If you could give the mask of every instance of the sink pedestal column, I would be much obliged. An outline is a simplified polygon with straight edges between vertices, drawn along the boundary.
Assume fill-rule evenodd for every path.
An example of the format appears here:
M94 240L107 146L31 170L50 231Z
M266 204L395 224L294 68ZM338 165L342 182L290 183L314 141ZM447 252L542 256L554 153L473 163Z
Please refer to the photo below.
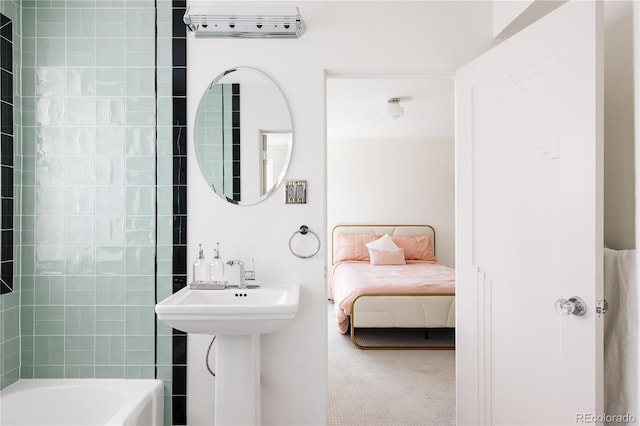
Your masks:
M215 376L215 410L214 417L216 425L260 425L260 340L259 335L218 335L216 341Z

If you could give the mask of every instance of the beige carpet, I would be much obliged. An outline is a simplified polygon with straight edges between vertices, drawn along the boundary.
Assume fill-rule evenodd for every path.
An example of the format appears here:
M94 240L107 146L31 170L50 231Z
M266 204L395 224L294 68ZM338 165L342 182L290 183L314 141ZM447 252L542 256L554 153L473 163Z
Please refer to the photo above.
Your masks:
M348 335L342 335L336 330L333 304L329 302L328 310L329 314L328 346L329 352L329 385L328 424L348 426L363 425L455 425L455 350L360 350L354 347Z

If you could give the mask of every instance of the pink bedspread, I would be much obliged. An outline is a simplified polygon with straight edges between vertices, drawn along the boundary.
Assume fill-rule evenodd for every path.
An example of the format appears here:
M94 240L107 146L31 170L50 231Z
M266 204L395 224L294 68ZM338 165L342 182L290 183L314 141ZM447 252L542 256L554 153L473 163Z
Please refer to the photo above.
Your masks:
M343 261L334 265L331 272L329 283L329 298L334 300L334 309L336 316L338 329L342 334L348 331L349 317L354 299L361 294L381 293L390 294L423 294L428 295L451 294L455 293L455 269L436 263L416 261L407 261L407 265L372 265L367 261Z

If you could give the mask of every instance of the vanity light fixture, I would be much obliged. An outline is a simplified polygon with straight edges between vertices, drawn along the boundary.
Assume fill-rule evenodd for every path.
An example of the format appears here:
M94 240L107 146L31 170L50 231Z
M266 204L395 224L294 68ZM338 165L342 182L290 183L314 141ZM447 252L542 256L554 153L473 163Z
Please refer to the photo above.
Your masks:
M387 119L395 120L402 116L404 112L404 108L400 104L400 98L391 98L387 100L387 103L383 109L383 113L384 117L389 118Z
M189 30L195 33L195 37L232 38L298 38L306 31L306 26L296 6L295 13L290 14L267 10L265 13L255 12L246 15L234 13L198 14L191 14L189 7L184 16L183 20Z

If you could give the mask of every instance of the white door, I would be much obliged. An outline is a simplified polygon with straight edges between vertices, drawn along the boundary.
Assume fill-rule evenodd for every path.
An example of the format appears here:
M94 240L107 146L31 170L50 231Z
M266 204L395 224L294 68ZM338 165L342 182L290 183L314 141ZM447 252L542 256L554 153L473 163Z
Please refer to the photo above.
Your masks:
M602 48L601 6L593 2L571 1L460 69L457 75L457 256L457 424L542 424L562 425L593 422L593 416L602 414L602 320L596 319L596 301L602 297ZM562 316L555 312L555 300L579 295L586 303L586 314Z

